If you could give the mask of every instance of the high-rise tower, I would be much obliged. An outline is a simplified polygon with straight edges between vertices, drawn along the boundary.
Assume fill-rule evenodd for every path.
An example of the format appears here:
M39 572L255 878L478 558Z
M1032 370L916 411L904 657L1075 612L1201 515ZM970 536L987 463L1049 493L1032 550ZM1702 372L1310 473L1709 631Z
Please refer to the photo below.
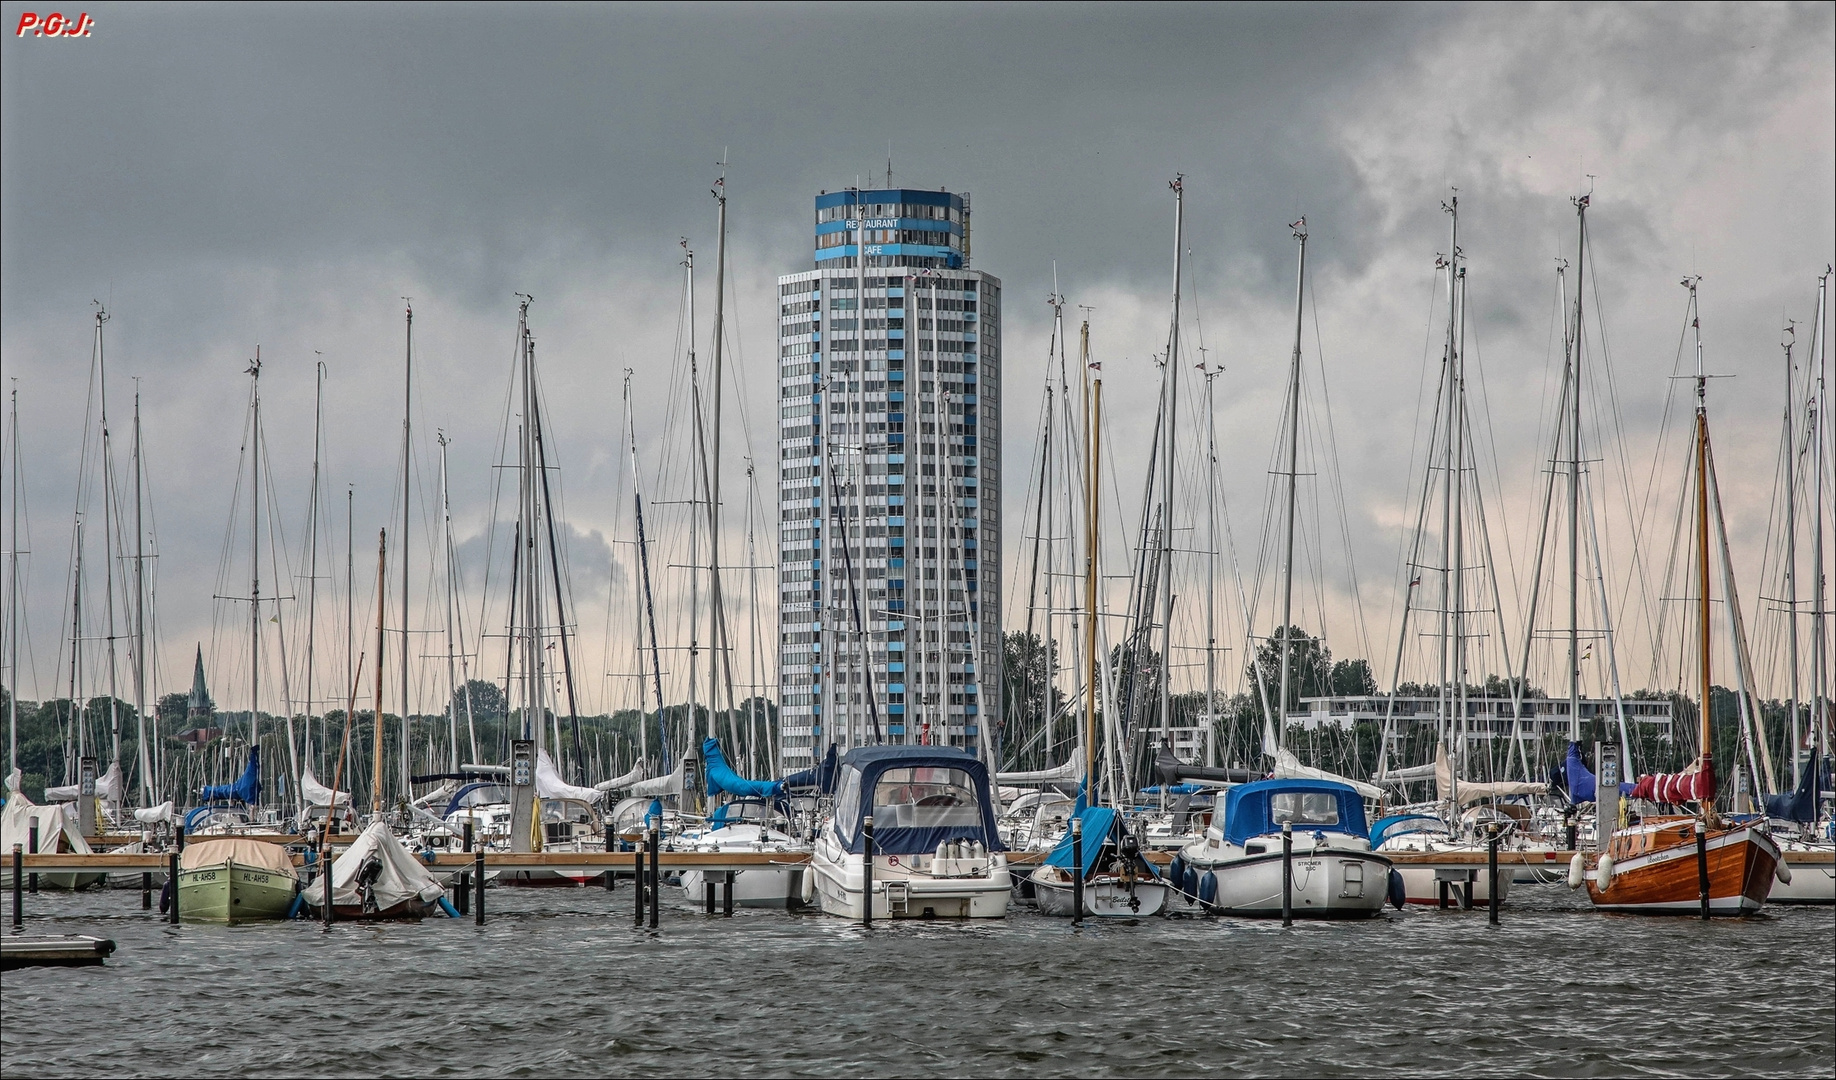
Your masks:
M1000 708L1000 281L970 267L970 199L947 191L894 189L824 192L814 199L814 269L780 277L780 346L780 724L785 768L804 768L833 742L844 749L876 742L957 746L993 761L992 726Z

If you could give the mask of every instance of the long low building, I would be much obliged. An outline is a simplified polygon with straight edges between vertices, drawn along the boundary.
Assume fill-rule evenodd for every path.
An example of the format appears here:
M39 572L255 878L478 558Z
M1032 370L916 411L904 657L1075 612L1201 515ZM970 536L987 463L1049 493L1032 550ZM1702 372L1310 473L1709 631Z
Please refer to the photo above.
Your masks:
M1302 698L1306 712L1297 717L1308 731L1329 726L1348 730L1359 721L1382 723L1392 715L1397 725L1434 724L1442 707L1442 699L1432 696L1398 696L1393 699L1387 694ZM1517 730L1529 737L1566 734L1569 729L1569 699L1529 698L1522 701L1520 711L1509 698L1474 697L1465 701L1466 728L1474 738L1510 737ZM1671 740L1672 706L1668 699L1625 699L1622 705L1626 722L1653 725L1663 741ZM1580 701L1580 721L1617 720L1621 703L1613 699L1585 698Z

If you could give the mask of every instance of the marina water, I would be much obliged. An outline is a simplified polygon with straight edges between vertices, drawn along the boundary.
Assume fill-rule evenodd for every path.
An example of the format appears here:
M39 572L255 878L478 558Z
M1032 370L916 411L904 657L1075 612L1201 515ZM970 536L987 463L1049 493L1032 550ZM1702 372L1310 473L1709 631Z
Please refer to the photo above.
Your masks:
M9 971L0 982L0 1071L9 1076L511 1075L746 1076L1283 1075L1824 1076L1836 1069L1836 910L1772 908L1744 921L1601 916L1563 887L1520 887L1496 929L1478 912L1411 911L1353 924L1160 918L1080 929L1018 909L1003 922L858 926L820 915L754 911L709 918L670 889L658 932L632 928L629 884L616 891L490 889L488 926L448 918L403 925L285 923L171 926L138 908L137 892L29 895L28 934L83 933L113 938L121 948L104 968Z

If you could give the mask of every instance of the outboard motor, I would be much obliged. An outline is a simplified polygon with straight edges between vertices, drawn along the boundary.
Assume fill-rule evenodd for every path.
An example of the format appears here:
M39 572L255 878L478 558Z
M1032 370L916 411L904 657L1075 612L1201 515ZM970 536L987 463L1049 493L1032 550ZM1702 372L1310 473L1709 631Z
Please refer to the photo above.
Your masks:
M367 914L376 912L378 908L373 892L373 886L382 873L383 865L380 857L373 854L360 865L356 878L355 884L362 898L362 911Z

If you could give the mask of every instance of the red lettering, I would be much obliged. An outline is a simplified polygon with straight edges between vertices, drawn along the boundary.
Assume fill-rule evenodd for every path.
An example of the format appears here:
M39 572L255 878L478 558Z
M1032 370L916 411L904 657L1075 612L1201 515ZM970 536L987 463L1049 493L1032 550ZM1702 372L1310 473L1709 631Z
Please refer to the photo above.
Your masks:
M88 27L92 20L86 13L82 13L77 21L69 25L64 32L65 36L88 36Z
M22 14L17 31L16 36L21 37L25 36L26 32L37 26L38 22L38 17L36 13L30 12L26 12Z
M54 12L44 20L45 32L53 37L59 35L65 26L67 21L61 13Z

